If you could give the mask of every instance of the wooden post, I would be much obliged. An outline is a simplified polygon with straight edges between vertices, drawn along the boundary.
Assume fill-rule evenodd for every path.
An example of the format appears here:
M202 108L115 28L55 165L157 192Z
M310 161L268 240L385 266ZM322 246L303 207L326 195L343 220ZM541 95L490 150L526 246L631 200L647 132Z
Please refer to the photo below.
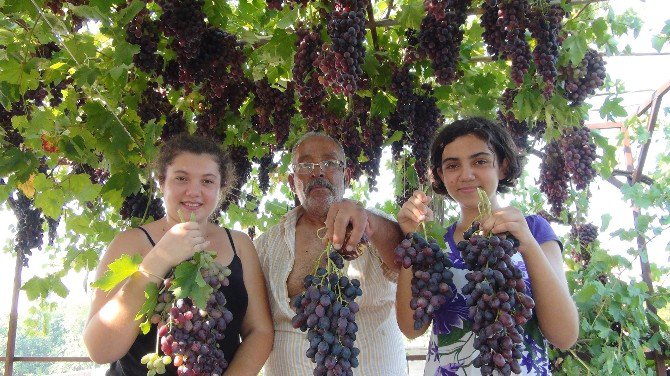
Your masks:
M16 336L18 316L18 301L21 283L22 263L22 252L17 250L13 290L12 303L11 307L8 331L6 351L5 369L4 374L6 376L11 376L13 373L13 366L15 351Z

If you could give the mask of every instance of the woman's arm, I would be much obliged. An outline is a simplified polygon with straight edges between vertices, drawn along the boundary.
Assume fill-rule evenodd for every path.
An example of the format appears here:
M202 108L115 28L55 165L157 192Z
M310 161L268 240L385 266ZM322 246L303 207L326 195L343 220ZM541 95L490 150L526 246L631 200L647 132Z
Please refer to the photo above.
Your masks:
M100 364L113 362L121 358L127 353L139 332L139 323L134 318L145 300L144 292L149 283L161 283L158 279L142 273L135 273L122 284L108 293L99 289L94 289L89 316L83 335L85 344L91 359L95 362ZM107 270L108 265L124 253L135 252L141 238L131 231L119 234L111 243L96 271L96 280L102 277Z
M243 233L232 231L237 251L243 266L243 278L248 297L248 306L241 327L242 342L239 348L226 371L226 375L243 375L256 376L264 365L272 349L274 338L274 330L270 312L265 282L256 251L250 239Z
M502 209L483 221L482 226L484 232L491 231L495 233L509 232L520 241L519 250L523 257L532 285L535 308L541 330L547 340L560 349L568 349L577 341L579 330L579 319L576 306L569 292L564 270L560 247L556 241L547 241L540 245L532 235L525 218L518 209L511 207Z

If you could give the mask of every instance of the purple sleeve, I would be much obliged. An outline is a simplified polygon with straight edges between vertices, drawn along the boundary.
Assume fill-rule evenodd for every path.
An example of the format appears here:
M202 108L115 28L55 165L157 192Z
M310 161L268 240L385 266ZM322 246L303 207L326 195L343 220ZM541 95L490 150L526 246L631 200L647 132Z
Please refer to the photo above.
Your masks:
M538 215L531 215L526 217L527 223L532 234L538 243L538 244L542 244L548 241L552 240L557 242L562 252L564 247L551 227L548 221L542 217Z

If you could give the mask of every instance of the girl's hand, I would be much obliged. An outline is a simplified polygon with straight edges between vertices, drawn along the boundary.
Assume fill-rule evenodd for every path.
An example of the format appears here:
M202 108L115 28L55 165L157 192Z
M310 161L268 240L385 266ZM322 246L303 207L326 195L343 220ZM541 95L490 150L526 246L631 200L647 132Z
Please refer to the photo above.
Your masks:
M209 241L206 241L200 224L196 222L182 222L171 227L156 245L154 250L161 253L162 258L172 267L192 257L195 252L206 250L210 243Z
M490 232L496 234L508 232L514 236L520 242L519 251L523 254L527 247L537 243L531 233L525 218L523 214L515 207L509 206L495 211L492 215L482 219L480 229L486 234Z
M399 224L404 234L416 231L420 223L424 221L429 221L433 219L433 213L428 204L430 202L431 198L427 196L421 190L415 190L413 194L403 205L398 213L397 218Z

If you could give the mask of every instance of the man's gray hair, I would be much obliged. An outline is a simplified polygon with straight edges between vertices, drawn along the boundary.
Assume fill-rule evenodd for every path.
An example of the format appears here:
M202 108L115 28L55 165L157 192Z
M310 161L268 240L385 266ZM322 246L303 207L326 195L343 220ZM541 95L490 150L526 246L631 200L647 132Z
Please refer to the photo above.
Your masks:
M291 149L291 163L295 165L295 151L299 146L301 144L306 140L313 137L323 137L327 138L331 140L336 144L337 144L342 157L346 159L346 155L343 147L341 143L326 133L321 131L311 131L306 133L297 140L294 144Z

